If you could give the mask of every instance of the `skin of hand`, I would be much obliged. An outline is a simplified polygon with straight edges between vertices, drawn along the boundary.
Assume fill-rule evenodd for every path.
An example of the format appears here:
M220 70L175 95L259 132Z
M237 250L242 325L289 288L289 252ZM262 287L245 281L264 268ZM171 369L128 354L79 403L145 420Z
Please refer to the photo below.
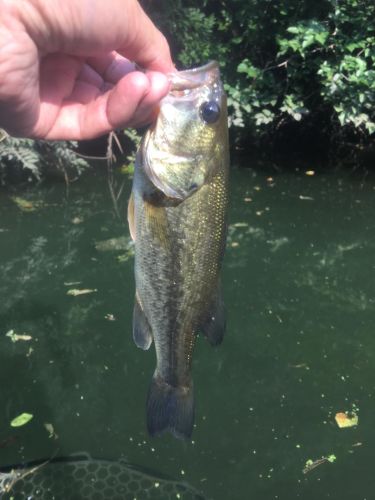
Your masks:
M60 140L79 140L97 137L117 128L144 125L152 120L160 100L170 90L166 73L175 71L167 41L135 0L0 0L0 126L13 136ZM135 63L145 70L137 72Z

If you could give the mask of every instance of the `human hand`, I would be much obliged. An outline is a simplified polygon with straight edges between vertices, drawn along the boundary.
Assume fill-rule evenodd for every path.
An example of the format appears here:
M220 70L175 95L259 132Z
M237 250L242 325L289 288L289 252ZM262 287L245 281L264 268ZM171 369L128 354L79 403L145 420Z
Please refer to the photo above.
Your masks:
M168 93L169 85L166 73L174 70L167 41L146 15L136 0L63 0L0 0L0 126L12 135L22 137L76 140L93 138L117 128L128 126L139 126L150 122L160 99ZM134 62L145 69L144 73L136 70Z

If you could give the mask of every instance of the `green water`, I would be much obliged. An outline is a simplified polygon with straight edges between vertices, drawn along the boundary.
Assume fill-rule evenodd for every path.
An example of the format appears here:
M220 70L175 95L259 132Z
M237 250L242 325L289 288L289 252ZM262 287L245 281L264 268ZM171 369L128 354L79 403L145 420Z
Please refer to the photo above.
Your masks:
M231 177L232 200L228 246L222 275L228 315L228 327L224 343L214 350L199 338L194 357L194 376L196 400L196 424L192 442L183 443L168 436L151 440L145 432L145 397L155 362L153 349L146 353L136 348L130 335L134 292L132 255L128 250L99 251L95 243L129 234L125 223L115 217L105 175L91 173L71 186L67 195L64 185L46 185L12 193L34 202L34 212L23 212L5 191L0 197L0 465L47 458L57 451L60 456L83 450L98 458L125 458L130 462L187 482L213 500L235 499L371 500L374 493L375 387L375 285L374 250L375 176L344 171L307 176L303 169L286 172L271 169L233 169ZM335 413L353 410L359 415L359 426L340 430L334 420ZM32 422L13 430L9 422L23 411L34 415ZM305 462L335 454L335 462L326 462L304 475ZM130 191L130 181L126 181L119 212L125 217L125 201ZM14 342L5 335L10 330L33 338ZM97 291L79 296L66 295L69 289L89 289ZM50 423L58 437L50 437L43 424Z

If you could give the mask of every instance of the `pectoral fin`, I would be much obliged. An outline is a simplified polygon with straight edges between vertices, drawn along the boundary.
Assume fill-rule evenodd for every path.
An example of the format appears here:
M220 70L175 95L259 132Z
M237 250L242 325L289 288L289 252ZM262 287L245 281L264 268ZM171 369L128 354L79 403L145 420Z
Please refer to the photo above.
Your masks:
M226 324L226 320L225 309L220 285L219 285L213 301L211 306L209 309L206 317L202 324L200 329L207 339L212 346L218 345L222 342L225 330Z
M152 342L152 331L148 321L141 306L136 295L133 313L133 338L136 345L140 348L144 350L148 350Z
M135 241L136 239L135 221L134 214L134 195L132 191L128 204L128 217L127 215L128 221L129 229L132 240Z

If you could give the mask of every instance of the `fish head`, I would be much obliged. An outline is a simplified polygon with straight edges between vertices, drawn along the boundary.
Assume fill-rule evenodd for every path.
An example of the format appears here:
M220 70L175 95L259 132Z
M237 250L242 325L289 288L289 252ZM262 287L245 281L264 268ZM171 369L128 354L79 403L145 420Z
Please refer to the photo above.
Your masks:
M155 124L149 129L144 138L141 149L143 159L142 163L149 180L168 197L179 200L183 200L192 195L214 175L228 154L228 131L226 101L225 93L221 82L218 64L213 61L204 66L190 70L183 71L170 75L171 89L169 93L160 103L160 109Z

